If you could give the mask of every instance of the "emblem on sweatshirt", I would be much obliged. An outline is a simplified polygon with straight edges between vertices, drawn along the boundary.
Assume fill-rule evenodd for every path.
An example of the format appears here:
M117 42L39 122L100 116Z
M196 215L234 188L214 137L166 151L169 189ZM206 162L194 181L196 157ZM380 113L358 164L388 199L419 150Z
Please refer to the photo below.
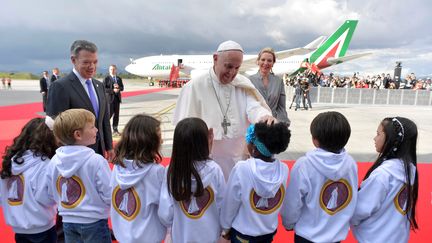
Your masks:
M328 180L323 186L321 190L320 197L320 205L323 210L330 215L333 215L345 208L350 202L352 198L352 190L351 186L348 181L344 179L341 179L337 181Z
M7 197L8 201L8 204L12 206L17 206L22 204L23 203L24 191L24 187L25 183L24 178L22 174L18 175L13 175L8 179L7 184L8 193Z
M250 204L252 209L256 212L260 214L270 214L277 210L282 205L284 198L285 190L282 184L274 197L270 198L264 198L260 196L256 193L254 189L251 190L250 195Z
M396 208L402 215L406 215L407 211L408 192L407 186L405 185L404 184L395 197L393 201Z
M136 191L133 187L123 190L118 186L112 191L112 206L118 214L128 221L134 220L139 213L141 208L141 204L140 199Z
M203 216L206 210L207 210L214 200L214 193L211 187L209 186L203 190L203 195L199 197L194 197L194 196L189 200L180 201L179 203L182 210L184 214L188 217L193 219L197 219Z
M83 200L85 193L85 189L84 185L79 177L75 176L69 177L71 178L67 178L60 176L57 179L56 183L56 187L60 197L61 205L63 207L69 209L74 208Z

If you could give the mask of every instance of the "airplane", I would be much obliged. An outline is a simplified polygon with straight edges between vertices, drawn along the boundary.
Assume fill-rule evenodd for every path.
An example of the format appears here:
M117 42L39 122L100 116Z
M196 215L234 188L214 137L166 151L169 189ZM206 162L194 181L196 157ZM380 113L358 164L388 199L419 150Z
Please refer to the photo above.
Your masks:
M310 43L303 47L280 51L275 53L277 60L272 69L276 75L282 75L287 74L290 76L303 72L308 68L313 67L318 71L327 67L338 64L371 54L372 53L363 53L347 56L345 55L357 24L359 20L347 20L328 38L321 36ZM159 56L151 56L140 58L135 60L131 59L131 63L125 68L127 72L144 77L165 79L169 77L173 66L180 66L180 77L186 76L191 78L207 71L213 64L213 55L161 55ZM249 75L256 73L258 69L256 62L257 55L244 55L240 72ZM307 60L307 65L304 64Z

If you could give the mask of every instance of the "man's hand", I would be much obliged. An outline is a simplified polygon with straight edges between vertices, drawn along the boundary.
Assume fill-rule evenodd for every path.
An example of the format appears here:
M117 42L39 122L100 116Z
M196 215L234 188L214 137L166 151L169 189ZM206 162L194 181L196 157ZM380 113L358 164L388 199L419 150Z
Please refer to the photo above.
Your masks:
M106 151L105 152L104 156L110 163L114 158L115 154L113 149L110 150Z
M278 122L277 119L272 116L266 115L267 116L263 116L260 120L260 122L264 121L268 124L266 125L271 125Z

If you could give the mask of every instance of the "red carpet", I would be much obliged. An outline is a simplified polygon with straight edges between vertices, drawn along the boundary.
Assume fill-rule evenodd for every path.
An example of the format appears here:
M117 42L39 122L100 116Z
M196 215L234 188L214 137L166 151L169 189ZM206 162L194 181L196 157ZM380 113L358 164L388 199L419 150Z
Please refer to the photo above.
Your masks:
M432 212L431 208L432 200L432 183L430 179L432 174L432 164L419 164L418 167L420 177L419 186L419 197L417 207L417 217L420 228L417 232L411 232L410 242L417 243L432 242L432 238L429 233L432 228ZM6 106L0 107L0 125L1 129L0 136L0 154L2 155L5 147L11 143L13 138L18 135L23 125L30 119L37 116L36 112L42 112L42 103L31 103L29 104ZM1 242L7 243L14 242L14 234L11 227L7 226L4 219L1 207L0 209L0 230ZM293 242L293 232L287 232L280 224L274 242L278 243ZM170 88L159 88L157 89L128 92L124 92L124 97L128 97L138 95L151 93L169 89ZM371 163L358 163L359 169L359 178L363 178ZM356 242L350 232L346 242ZM169 162L169 158L165 158L162 164L167 165ZM293 164L292 160L287 162L290 168Z
M146 94L151 93L158 92L166 90L169 90L173 88L154 88L156 89L152 89L142 90L134 91L122 92L122 97L129 97L133 96Z

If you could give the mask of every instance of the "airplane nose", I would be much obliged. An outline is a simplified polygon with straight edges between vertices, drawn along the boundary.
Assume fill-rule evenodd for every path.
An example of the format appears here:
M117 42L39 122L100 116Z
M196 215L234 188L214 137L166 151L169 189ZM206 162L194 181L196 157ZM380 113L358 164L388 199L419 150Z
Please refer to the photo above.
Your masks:
M133 64L130 64L126 66L125 69L126 71L132 74L133 74Z

